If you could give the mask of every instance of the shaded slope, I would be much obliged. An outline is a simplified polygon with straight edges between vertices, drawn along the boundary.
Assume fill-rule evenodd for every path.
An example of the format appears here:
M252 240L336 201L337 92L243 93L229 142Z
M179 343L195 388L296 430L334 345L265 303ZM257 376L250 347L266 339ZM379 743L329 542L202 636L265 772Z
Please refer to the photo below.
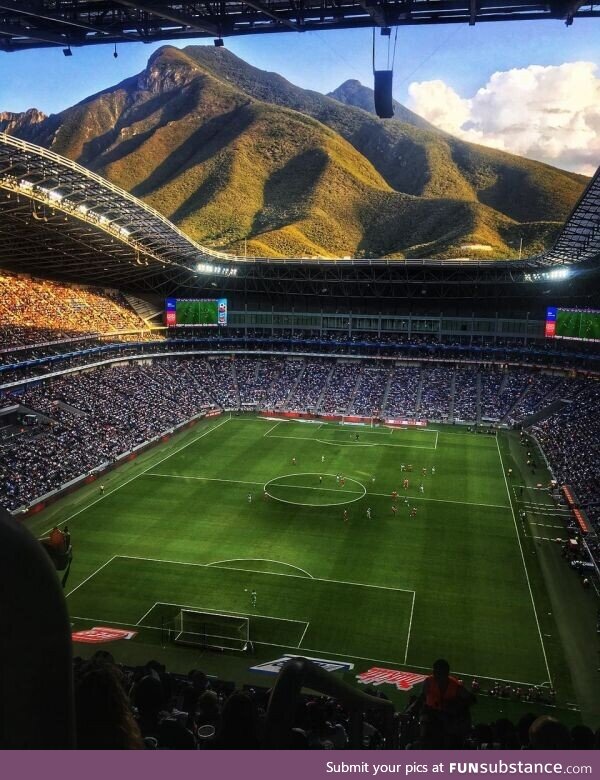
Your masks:
M247 238L249 254L312 256L465 256L465 245L486 244L486 257L510 255L521 234L527 246L539 248L558 229L557 214L571 207L572 190L582 188L576 176L510 156L509 166L496 165L487 150L457 141L449 136L394 120L381 121L362 111L316 93L294 87L279 76L257 70L222 49L207 47L163 48L153 54L145 71L56 115L28 123L20 120L15 132L79 162L153 205L198 241L241 253ZM514 188L529 193L529 198L515 197ZM556 186L546 187L548 175Z

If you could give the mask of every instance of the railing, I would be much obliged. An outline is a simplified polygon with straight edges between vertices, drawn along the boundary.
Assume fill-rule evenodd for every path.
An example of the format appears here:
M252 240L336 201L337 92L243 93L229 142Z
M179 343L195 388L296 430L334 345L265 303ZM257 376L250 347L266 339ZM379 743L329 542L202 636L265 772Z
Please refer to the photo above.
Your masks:
M363 748L362 715L366 710L375 710L382 716L385 747L389 749L397 747L397 732L395 720L395 708L391 701L370 695L350 685L307 659L299 657L292 659L283 666L272 689L268 706L263 747L270 749L284 749L290 747L290 736L302 688L308 688L318 693L332 697L350 712L349 748L359 749Z

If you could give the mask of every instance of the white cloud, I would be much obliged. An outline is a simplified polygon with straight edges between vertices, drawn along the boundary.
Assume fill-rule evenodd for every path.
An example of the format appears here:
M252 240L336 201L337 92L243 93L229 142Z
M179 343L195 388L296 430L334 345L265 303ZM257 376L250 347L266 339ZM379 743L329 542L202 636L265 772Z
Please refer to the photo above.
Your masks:
M471 98L462 97L443 81L414 82L409 86L410 106L414 111L442 129L461 138L545 162L563 168L591 175L600 164L600 75L595 62L568 62L558 66L532 66L494 73L486 84Z

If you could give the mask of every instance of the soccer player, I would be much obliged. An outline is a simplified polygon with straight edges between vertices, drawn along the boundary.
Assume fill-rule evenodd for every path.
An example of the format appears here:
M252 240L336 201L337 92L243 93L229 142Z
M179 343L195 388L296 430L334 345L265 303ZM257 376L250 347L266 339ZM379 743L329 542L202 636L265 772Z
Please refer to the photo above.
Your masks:
M432 476L435 475L435 466L432 466L431 471Z
M319 479L319 484L322 484L322 477L320 474Z
M105 488L104 484L100 484L99 488L102 495L104 494Z
M248 503L251 503L252 501L252 494L250 493L247 494L247 499Z
M371 520L371 509L369 506L366 511L367 519L370 520Z
M405 478L403 481L403 486L404 490L407 490L409 487L409 482L408 478Z
M347 510L344 510L343 513L343 517L344 523L347 523L348 521L348 514Z
M416 517L417 515L417 508L416 506L411 508L410 515L412 517Z
M358 441L359 439L359 433L357 432L355 436L355 440Z
M296 466L296 459L294 456L292 459L292 465L295 466Z
M323 454L321 457L321 462L324 463L325 461L325 457Z
M269 497L267 492L265 488L263 491L263 500L268 500L268 496Z
M375 476L373 476L372 479L372 484L375 484Z
M391 496L394 503L397 501L398 495L397 491L395 490L393 490Z
M427 475L427 471L426 467L423 467L422 470L422 476L426 476Z
M256 608L257 600L257 594L256 590L252 590L250 596L251 600L251 604L253 608Z
M345 477L341 476L340 479L340 486L343 487L344 487L345 483Z
M422 482L419 487L419 489L420 493L424 493L424 486Z
M509 478L512 477L513 470L511 469L513 468L509 468L508 471L508 476Z
M397 509L396 505L392 504L392 513L395 517L397 513Z
M336 483L339 484L340 480L340 475L338 474L336 474Z

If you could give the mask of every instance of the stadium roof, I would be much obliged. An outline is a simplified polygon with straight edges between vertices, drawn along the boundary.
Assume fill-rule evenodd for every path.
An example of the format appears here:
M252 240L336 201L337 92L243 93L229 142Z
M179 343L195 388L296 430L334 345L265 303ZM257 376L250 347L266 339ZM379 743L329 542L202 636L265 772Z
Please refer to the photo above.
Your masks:
M138 282L142 278L150 279L168 268L174 280L187 280L200 263L231 259L226 254L206 249L190 239L160 213L120 188L74 162L51 151L0 132L0 263L5 267L29 268L54 273L101 277L105 283L121 283L131 276ZM229 264L230 273L236 270Z
M580 263L592 261L600 264L600 166L570 215L552 249L543 255L543 259L548 263Z
M454 296L462 284L465 298L488 284L498 288L519 283L542 283L560 279L565 270L555 266L578 263L588 268L600 268L600 172L595 176L563 230L554 249L545 254L522 261L416 260L329 260L292 258L279 260L233 256L204 247L190 239L161 214L123 190L72 161L46 149L0 133L0 268L157 294L174 294L215 288L242 294L325 296L336 290L336 296L346 298L367 296L372 299L408 296L411 287L418 296L424 286L438 286L439 297Z
M108 44L136 41L150 42L205 37L220 38L226 36L272 32L323 30L360 27L460 23L472 24L489 21L559 19L570 25L574 18L600 17L599 5L583 0L305 0L301 3L291 0L229 0L194 2L157 0L0 0L0 49L11 51L41 47L63 47L69 52L71 47L95 44Z

